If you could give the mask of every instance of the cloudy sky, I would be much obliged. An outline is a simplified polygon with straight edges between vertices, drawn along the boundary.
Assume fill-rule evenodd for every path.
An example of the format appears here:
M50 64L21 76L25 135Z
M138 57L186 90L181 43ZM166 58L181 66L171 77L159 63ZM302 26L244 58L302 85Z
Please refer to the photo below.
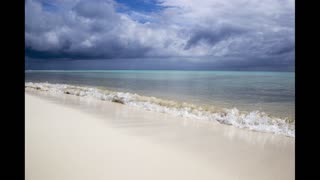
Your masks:
M47 68L51 69L76 68L82 69L89 68L122 69L194 69L269 70L294 70L295 42L295 7L294 0L159 0L25 0L25 55L27 69Z

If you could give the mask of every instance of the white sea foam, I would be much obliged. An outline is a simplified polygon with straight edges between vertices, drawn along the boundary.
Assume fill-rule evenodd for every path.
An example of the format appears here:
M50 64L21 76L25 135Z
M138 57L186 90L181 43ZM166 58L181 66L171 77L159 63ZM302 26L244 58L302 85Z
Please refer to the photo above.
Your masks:
M118 92L107 90L89 87L77 86L62 84L38 83L27 82L24 87L43 91L47 91L54 94L68 94L85 97L92 97L101 100L110 101L141 108L151 111L171 114L178 116L196 119L200 120L217 121L221 123L235 126L239 128L245 128L256 131L265 132L269 132L277 134L281 134L286 136L295 137L295 126L293 122L289 123L286 119L277 118L260 111L244 112L240 111L236 108L229 109L210 106L199 106L187 103L183 103L167 100L160 99L155 97L149 97L131 93Z

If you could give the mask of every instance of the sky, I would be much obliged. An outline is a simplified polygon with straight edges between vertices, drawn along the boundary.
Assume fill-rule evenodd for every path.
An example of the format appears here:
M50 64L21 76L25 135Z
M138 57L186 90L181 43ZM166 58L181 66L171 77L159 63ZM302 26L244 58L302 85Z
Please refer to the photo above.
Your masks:
M171 69L194 70L261 70L294 71L295 57L295 4L293 0L174 0L25 0L25 55L26 69Z

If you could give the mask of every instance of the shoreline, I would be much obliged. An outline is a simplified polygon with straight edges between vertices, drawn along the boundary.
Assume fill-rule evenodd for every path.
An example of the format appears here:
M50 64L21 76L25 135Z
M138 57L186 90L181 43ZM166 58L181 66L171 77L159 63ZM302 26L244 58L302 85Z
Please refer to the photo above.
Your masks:
M295 126L294 119L278 117L266 113L262 111L255 110L249 111L241 111L236 107L228 108L220 106L210 105L202 105L159 98L151 96L145 96L129 92L121 92L98 87L86 86L81 86L66 84L38 83L28 82L24 84L27 90L34 90L47 92L51 92L54 94L68 94L81 97L95 98L99 100L106 101L115 102L155 112L160 112L173 115L180 117L186 117L213 122L218 122L222 124L231 125L238 128L261 132L271 133L295 138Z
M219 124L194 121L159 113L142 110L110 102L103 102L93 99L87 99L64 94L59 97L41 94L37 92L26 92L26 179L172 179L294 179L294 138L283 137L260 132L249 132L245 130Z

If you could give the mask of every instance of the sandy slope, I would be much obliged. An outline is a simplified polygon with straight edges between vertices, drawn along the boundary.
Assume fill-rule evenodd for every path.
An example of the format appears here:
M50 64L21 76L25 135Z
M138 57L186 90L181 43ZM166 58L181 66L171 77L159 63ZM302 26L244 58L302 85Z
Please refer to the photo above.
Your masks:
M220 125L195 124L191 121L158 113L144 111L109 102L95 102L94 106L103 106L100 116L93 115L77 107L55 102L26 93L26 134L25 138L26 180L49 180L53 179L80 180L85 179L89 180L138 179L172 179L176 180L201 179L294 179L294 139L262 133L250 132ZM71 101L73 97L64 96L64 100ZM92 100L90 106L93 107Z

